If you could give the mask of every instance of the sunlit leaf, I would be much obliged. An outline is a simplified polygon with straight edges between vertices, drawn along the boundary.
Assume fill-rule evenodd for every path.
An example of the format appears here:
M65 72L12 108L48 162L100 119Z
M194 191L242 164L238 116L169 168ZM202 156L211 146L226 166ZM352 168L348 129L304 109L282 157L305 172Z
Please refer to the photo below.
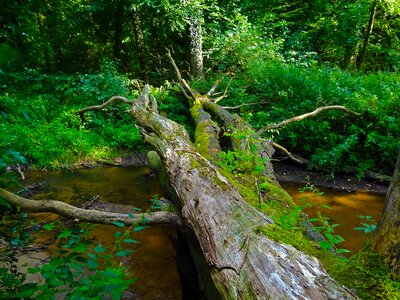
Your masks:
M135 251L128 249L126 250L120 251L116 253L116 256L121 257L129 255L133 253Z
M137 232L143 230L147 228L149 228L149 226L138 226L133 229L133 230Z
M124 223L117 221L110 223L118 227L123 227L126 225Z

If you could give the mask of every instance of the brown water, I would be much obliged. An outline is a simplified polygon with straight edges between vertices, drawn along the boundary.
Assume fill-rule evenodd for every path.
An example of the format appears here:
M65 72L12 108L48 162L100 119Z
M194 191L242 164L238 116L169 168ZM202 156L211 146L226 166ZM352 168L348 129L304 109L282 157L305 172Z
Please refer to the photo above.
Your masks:
M144 210L151 206L150 200L155 194L162 195L160 186L155 176L149 176L150 172L147 167L129 167L125 168L113 167L99 167L95 168L70 171L32 172L24 184L28 184L42 182L42 186L36 190L32 198L39 199L51 199L73 204L81 203L89 200L95 195L99 195L102 201L110 203L110 208L116 208L121 212L133 212L135 207ZM132 255L121 258L126 270L139 279L131 287L139 299L181 299L181 289L175 259L175 251L168 236L176 234L174 228L167 226L152 226L145 230L134 233L131 237L141 243L132 247L136 251ZM107 225L97 225L93 233L97 240L105 246L112 247L115 240L114 234L119 228ZM43 220L55 218L48 214L40 214L39 218ZM126 204L118 207L117 204Z
M372 233L368 234L358 230L353 229L359 227L361 222L366 223L364 219L360 219L357 215L372 216L377 224L383 210L385 194L381 193L375 193L362 191L348 192L340 190L319 188L323 195L319 195L311 192L301 192L297 190L305 185L286 182L280 184L293 198L298 205L303 205L306 203L311 203L312 207L305 208L305 212L311 217L315 217L317 210L321 212L323 216L327 216L331 219L331 223L341 224L335 228L335 233L343 237L346 241L338 245L338 247L347 249L354 253L361 249L365 242L371 237ZM329 205L330 209L322 207L323 204Z
M41 199L53 199L76 205L89 200L95 195L99 195L101 201L107 202L110 208L122 212L132 212L134 207L146 210L151 204L149 200L156 194L163 195L156 177L151 176L148 167L129 167L125 168L113 167L97 167L97 168L68 171L32 172L24 184L43 182L42 186L36 190L32 198ZM131 237L141 242L134 246L135 253L122 259L124 266L133 276L138 277L138 281L131 287L140 299L181 299L182 295L175 259L175 252L168 236L175 236L175 230L167 226L151 226L151 228L136 233ZM315 216L316 210L320 210L322 214L331 218L332 222L340 224L336 229L336 233L345 238L346 242L340 244L339 248L345 248L355 252L360 249L369 237L360 231L352 230L362 222L356 215L365 215L372 216L377 222L382 212L385 194L361 192L348 192L330 189L319 189L325 193L321 197L309 192L302 193L297 190L303 185L292 183L280 183L299 204L303 205L304 201L312 203L313 207L306 209L306 213L311 217ZM98 242L106 246L112 247L114 242L114 233L119 229L114 226L98 225L93 233L97 238ZM55 215L42 214L38 215L42 220L53 219ZM332 209L321 208L321 204L328 204Z

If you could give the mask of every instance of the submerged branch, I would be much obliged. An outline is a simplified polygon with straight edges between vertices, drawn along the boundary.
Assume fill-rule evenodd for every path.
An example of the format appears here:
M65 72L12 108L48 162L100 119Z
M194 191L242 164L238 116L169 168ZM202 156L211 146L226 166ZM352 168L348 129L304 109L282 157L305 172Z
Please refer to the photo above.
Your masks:
M330 106L320 107L313 111L302 115L296 116L292 118L287 119L279 123L275 124L271 124L264 127L259 130L258 130L257 134L260 135L271 129L277 129L291 123L301 121L308 118L313 117L320 113L324 111L331 110L341 110L346 112L347 113L355 115L359 115L359 114L350 110L344 106L334 105L335 106Z
M0 188L0 197L4 199L14 206L20 207L23 211L36 213L43 212L54 213L70 219L76 219L82 222L87 222L101 224L111 224L116 221L124 223L126 225L139 224L137 225L168 224L173 225L181 228L183 225L181 217L177 213L167 212L154 212L150 214L125 214L78 208L60 201L52 200L33 200L21 197L5 190Z

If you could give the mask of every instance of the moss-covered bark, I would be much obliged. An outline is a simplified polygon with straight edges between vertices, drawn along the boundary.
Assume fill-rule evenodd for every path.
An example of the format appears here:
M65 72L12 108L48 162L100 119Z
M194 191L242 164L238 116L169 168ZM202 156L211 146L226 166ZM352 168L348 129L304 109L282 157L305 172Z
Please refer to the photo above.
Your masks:
M400 154L399 154L392 180L389 189L387 193L384 211L376 230L373 246L374 250L378 252L384 256L387 263L392 272L393 276L396 278L400 278Z

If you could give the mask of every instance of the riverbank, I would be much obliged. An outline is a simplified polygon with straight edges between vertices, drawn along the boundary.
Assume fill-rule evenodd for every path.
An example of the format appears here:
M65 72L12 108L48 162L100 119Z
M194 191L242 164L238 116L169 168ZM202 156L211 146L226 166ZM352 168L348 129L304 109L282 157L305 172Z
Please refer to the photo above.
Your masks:
M354 176L346 174L338 174L332 177L328 174L321 172L308 170L303 167L287 161L284 162L280 161L274 161L273 164L274 170L276 177L279 182L295 182L305 184L309 183L316 186L321 187L331 188L348 191L348 192L355 191L364 191L380 193L386 193L389 183L381 181L377 181L365 179L359 179Z

